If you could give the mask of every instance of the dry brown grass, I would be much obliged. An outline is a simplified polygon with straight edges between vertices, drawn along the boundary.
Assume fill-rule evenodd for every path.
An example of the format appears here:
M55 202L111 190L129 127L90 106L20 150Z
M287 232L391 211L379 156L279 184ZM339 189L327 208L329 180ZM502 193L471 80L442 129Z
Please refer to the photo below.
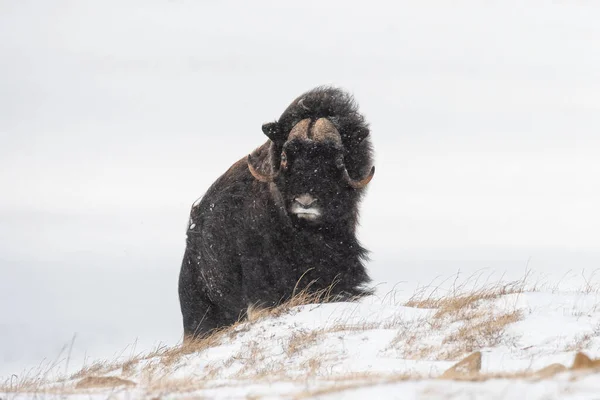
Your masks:
M268 308L262 307L259 305L252 305L248 308L247 317L249 322L256 322L267 318L278 317L287 313L292 309L301 305L318 304L339 301L339 297L332 294L336 284L335 282L325 289L317 290L311 290L310 285L305 289L298 291L294 290L294 295L288 300L274 307ZM353 298L343 300L351 301L356 300Z
M575 356L572 366L568 368L561 364L553 364L536 371L520 371L509 373L480 373L481 365L481 353L477 352L458 362L441 375L439 379L468 382L482 382L501 379L514 380L524 380L537 381L551 378L557 374L569 371L583 375L600 371L600 359L591 359L583 353L579 353ZM324 395L334 394L349 390L354 390L383 385L389 385L408 380L415 381L432 379L426 377L404 374L388 375L376 374L378 375L363 374L359 377L353 376L344 377L336 384L331 382L315 390L306 390L293 397L297 399L302 399ZM576 379L578 375L575 375L571 378Z
M39 371L35 373L29 372L21 376L14 374L3 383L0 383L0 392L5 393L16 393L29 391L34 392L40 391L48 381L45 372Z
M157 369L171 367L187 355L199 353L208 349L219 345L228 340L232 340L238 335L249 330L251 326L265 319L277 317L289 312L296 306L301 305L320 303L334 300L331 295L332 287L325 290L311 292L307 290L300 291L297 295L288 301L272 308L249 307L246 319L238 321L231 326L213 332L209 335L196 339L184 341L181 345L169 348L163 346L148 354L134 356L124 361L109 362L100 361L84 368L77 373L71 376L71 379L80 379L90 376L95 376L108 373L120 369L122 374L129 374L137 366L146 363L143 368L153 376ZM259 361L260 352L256 343L246 348L243 355L239 355L237 359L246 359L249 363ZM216 370L212 370L209 374L214 375ZM232 358L231 363L236 360ZM147 362L151 360L157 362Z
M291 336L288 343L286 351L287 355L291 357L303 350L315 344L317 339L321 332L316 330L311 331L302 331L294 332Z
M482 360L482 356L481 352L475 352L465 358L454 365L450 368L445 371L440 377L442 379L454 379L457 377L469 376L480 373Z
M222 371L230 367L237 362L241 364L241 368L235 374L233 378L240 381L283 380L291 379L282 362L269 361L269 355L257 340L252 340L244 345L240 351L217 365L213 365L205 368L199 379L175 380L169 379L166 375L164 379L155 379L151 389L155 391L181 390L182 387L197 388L205 387L206 383L219 376ZM240 334L248 331L256 324L268 319L278 317L290 312L296 307L302 305L323 303L337 300L331 294L333 286L323 290L311 292L307 289L299 292L288 301L272 308L265 308L258 306L252 306L248 308L245 320L241 320L232 326L214 333L210 336L169 349L158 355L163 365L172 365L188 354L200 352L223 343L227 340L233 340ZM291 356L316 343L317 338L324 331L296 332L290 339L285 350L287 354ZM304 363L311 371L315 371L322 362L316 356Z
M100 360L83 367L77 372L67 377L52 377L62 360L57 361L44 369L40 368L36 371L31 371L20 376L14 375L0 386L0 392L11 393L70 393L81 384L78 388L82 388L92 382L100 382L105 378L109 380L122 379L115 376L128 377L137 372L143 379L145 385L151 384L155 381L159 381L172 371L172 367L186 355L203 351L219 344L228 333L229 329L235 329L235 324L233 327L219 331L200 339L189 341L175 347L159 346L149 353L132 354L124 359L120 358L112 361ZM136 371L138 367L141 371Z
M61 393L66 391L64 383L60 385L65 379L60 372L60 368L68 368L71 352L75 340L74 336L69 346L64 346L55 360L51 362L42 362L35 368L25 371L21 375L14 374L4 382L0 382L0 392L8 393L31 392L54 393ZM52 387L48 386L49 382L55 383ZM66 354L65 358L62 357Z
M351 324L337 323L329 327L323 329L321 333L349 332L363 332L369 330L378 328L383 325L376 323L364 323L355 323Z
M126 377L139 373L147 384L160 384L182 358L188 355L201 352L221 344L228 340L233 340L240 334L246 332L255 324L266 319L280 316L290 312L296 306L330 302L340 300L332 295L335 283L326 289L312 291L309 284L307 288L295 292L291 299L275 307L269 308L262 308L258 306L252 306L248 309L245 320L241 320L229 327L216 331L209 335L195 340L187 340L182 344L172 347L160 346L148 353L131 354L127 357L119 357L115 360L100 360L84 366L77 372L68 376L49 379L51 374L57 371L57 366L66 360L60 359L43 369L39 368L18 376L14 375L4 383L0 383L0 391L10 393L27 392L39 392L57 382L63 382L63 390L67 389L67 384L73 386L79 381L89 378L100 377L108 374ZM302 340L309 340L298 337L293 340L297 343L290 343L290 352L295 347L307 346L308 342L301 344ZM278 366L272 366L264 368L262 373L266 374L278 368ZM258 357L258 353L251 348L249 364L253 357ZM207 374L214 375L218 369L214 368ZM234 358L228 362L233 363Z
M596 370L600 369L600 359L592 359L582 352L578 352L575 357L571 369L578 370L594 369Z
M557 374L569 371L580 374L593 373L600 369L600 360L594 360L581 353L577 354L570 369L558 363L550 365L537 371L520 371L509 373L480 373L481 363L481 353L474 353L454 365L444 374L439 378L447 380L470 382L482 382L499 379L536 381L551 378ZM285 396L297 399L302 399L339 393L344 391L360 389L382 385L390 385L405 381L431 380L433 378L412 374L351 373L342 375L321 378L317 388L300 391L295 394L289 393ZM189 379L170 382L169 386L164 387L169 389L163 393L168 394L175 386L178 392L187 392L199 389L203 386ZM297 378L281 375L265 375L248 377L254 384L262 383L266 384L274 382L297 382ZM212 389L222 387L233 387L245 384L242 381L220 385L210 385Z
M455 360L469 353L504 343L509 344L512 339L506 335L506 327L522 319L523 315L519 310L496 310L493 305L493 301L503 296L522 293L526 288L526 278L519 281L503 283L466 290L465 285L457 287L444 296L436 296L437 290L420 289L404 306L433 310L431 315L409 324L398 324L398 334L390 344L391 349L400 349L402 358L420 360L424 359L437 360ZM429 342L423 338L432 338Z
M106 377L97 377L91 376L83 379L78 382L75 387L77 389L104 388L113 388L123 386L133 387L137 385L135 382L117 377L110 376Z
M584 333L578 335L571 341L564 346L563 351L576 351L580 352L589 349L592 345L594 341L600 339L600 323L594 327L592 331Z
M578 352L575 356L570 368L558 363L552 364L536 371L528 370L509 373L490 373L484 374L477 372L481 365L481 361L479 359L479 365L476 372L472 370L466 373L460 374L448 374L452 380L469 381L486 381L492 379L520 379L541 380L550 378L557 374L569 371L573 373L572 379L576 379L579 376L600 371L600 359L592 359L582 352ZM446 372L450 371L474 355L470 355L466 360L462 360ZM445 378L443 374L441 378Z
M510 324L514 323L522 319L522 313L515 309L514 311L504 312L481 317L475 322L466 321L458 330L445 337L441 343L452 349L445 354L445 359L454 359L463 354L469 353L484 348L496 346L502 343L506 327Z
M325 361L325 358L319 355L310 358L305 361L301 364L301 368L307 373L307 376L316 376L318 372L321 368Z
M577 336L570 342L564 347L563 351L582 351L587 349L590 345L595 336L591 333L584 333L586 334L581 334Z
M460 317L462 313L476 307L479 303L483 301L496 299L504 295L523 293L525 289L525 280L506 283L501 283L491 286L486 286L465 292L463 287L456 288L450 293L444 296L435 297L436 290L431 291L426 295L427 289L419 289L405 304L405 306L418 308L437 309L436 318L440 318L448 315Z

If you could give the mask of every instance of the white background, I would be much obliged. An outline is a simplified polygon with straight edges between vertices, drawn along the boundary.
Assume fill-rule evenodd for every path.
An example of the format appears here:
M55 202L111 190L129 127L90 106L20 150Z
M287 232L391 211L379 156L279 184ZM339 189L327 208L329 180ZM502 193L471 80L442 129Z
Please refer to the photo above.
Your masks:
M190 204L229 166L264 141L260 124L275 119L298 94L320 84L333 84L352 91L371 125L378 169L362 208L360 239L373 252L369 269L382 294L394 286L404 297L418 284L438 282L460 271L465 277L477 270L496 277L519 278L527 265L546 280L566 274L593 280L600 265L600 7L592 1L410 1L388 2L166 1L82 1L0 0L0 377L59 357L60 350L76 335L71 364L80 364L84 358L111 357L137 338L136 352L161 342L175 344L182 336L176 285Z

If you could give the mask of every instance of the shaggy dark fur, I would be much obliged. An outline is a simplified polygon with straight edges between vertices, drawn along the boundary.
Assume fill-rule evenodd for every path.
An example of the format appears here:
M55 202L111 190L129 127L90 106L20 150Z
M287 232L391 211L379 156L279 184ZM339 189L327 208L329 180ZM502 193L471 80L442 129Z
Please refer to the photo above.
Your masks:
M245 315L248 305L274 306L290 298L293 294L308 287L310 291L324 289L333 284L332 294L342 299L369 293L363 286L370 281L363 264L367 252L359 243L355 235L358 213L358 204L365 189L354 189L342 183L335 160L341 156L350 176L358 179L368 174L372 164L372 153L368 126L351 96L336 88L319 87L300 96L288 107L277 121L263 125L263 131L270 139L251 154L256 166L264 173L275 171L281 163L282 148L287 154L288 171L271 183L259 182L250 172L245 158L237 162L210 187L200 202L192 207L187 237L187 244L179 278L179 296L186 338L204 335L214 329L232 324ZM343 144L342 150L331 145L302 142L286 143L289 132L296 123L307 118L314 121L322 117L329 119L339 131ZM306 221L289 212L290 201L300 193L310 193L317 198L324 211L318 222Z

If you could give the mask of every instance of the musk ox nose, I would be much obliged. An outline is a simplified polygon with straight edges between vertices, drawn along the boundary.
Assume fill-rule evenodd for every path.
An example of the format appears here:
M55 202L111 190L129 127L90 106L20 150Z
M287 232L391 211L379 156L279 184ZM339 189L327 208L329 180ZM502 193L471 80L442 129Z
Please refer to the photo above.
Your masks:
M311 208L317 201L317 199L308 194L304 194L294 198L294 202L299 205L303 208Z

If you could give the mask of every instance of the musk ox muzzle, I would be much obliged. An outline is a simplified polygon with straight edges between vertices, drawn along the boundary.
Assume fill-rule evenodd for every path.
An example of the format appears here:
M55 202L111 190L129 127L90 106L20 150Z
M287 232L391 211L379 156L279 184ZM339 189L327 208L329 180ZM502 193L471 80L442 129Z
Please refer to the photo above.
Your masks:
M311 221L317 220L321 216L322 212L318 205L318 199L309 194L305 193L294 198L290 211L294 214L299 218Z

